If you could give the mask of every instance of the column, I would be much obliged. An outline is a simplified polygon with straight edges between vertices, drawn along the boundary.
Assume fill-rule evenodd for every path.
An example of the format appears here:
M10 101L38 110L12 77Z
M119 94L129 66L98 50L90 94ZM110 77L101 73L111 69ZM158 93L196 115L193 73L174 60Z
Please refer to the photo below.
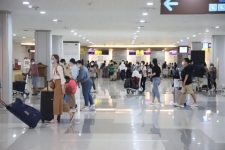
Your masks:
M35 59L36 63L41 63L48 66L47 69L47 79L53 78L52 77L52 64L50 63L52 52L52 38L51 31L45 30L39 30L35 31ZM38 87L45 87L44 84L44 78L40 77L38 83Z
M59 55L60 59L62 58L63 54L63 37L59 35L53 35L52 38L52 54L56 54Z
M13 63L12 58L12 26L11 13L6 11L0 11L0 78L2 86L1 92L1 96L0 98L6 102L8 104L12 102L12 72L13 68L12 67Z
M215 35L213 36L212 37L212 44L211 57L211 61L217 69L218 73L218 84L219 88L222 84L225 84L225 79L224 81L225 73L224 69L225 63L225 35Z
M191 49L194 50L202 50L202 43L200 42L192 42L192 44Z

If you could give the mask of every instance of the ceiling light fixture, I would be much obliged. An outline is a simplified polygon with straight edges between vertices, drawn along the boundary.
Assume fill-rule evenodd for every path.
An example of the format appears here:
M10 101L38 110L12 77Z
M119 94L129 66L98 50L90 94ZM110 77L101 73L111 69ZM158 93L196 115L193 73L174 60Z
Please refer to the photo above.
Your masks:
M77 32L75 32L74 35L77 35Z
M218 26L214 27L218 29L220 27Z
M207 32L209 32L208 28L206 31Z
M33 6L32 5L28 5L28 8L32 8Z
M138 29L136 32L140 32Z
M188 36L187 39L190 39Z
M90 40L87 39L86 41L88 42Z
M140 20L140 23L145 23L145 20Z
M16 36L16 34L13 34L13 36Z
M74 32L74 30L71 30L71 32Z
M142 13L143 16L147 16L149 14L145 12L146 13Z
M196 37L196 35L193 35L193 37Z
M29 5L30 3L26 1L24 1L23 4L25 5Z
M22 37L25 38L27 37Z
M138 27L139 30L141 27Z
M154 3L151 2L147 3L147 5L152 6L153 4Z
M45 11L41 11L40 14L45 14L46 12Z
M83 39L86 39L84 36Z
M182 42L184 40L181 39L180 41Z
M201 35L201 33L198 34Z
M53 22L58 22L58 20L56 19L54 19Z

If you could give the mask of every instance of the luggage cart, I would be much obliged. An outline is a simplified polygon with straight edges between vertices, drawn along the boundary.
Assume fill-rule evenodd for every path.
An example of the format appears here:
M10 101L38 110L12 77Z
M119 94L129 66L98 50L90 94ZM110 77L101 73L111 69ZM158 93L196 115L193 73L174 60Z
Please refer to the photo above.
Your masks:
M23 72L24 80L25 81L17 81L13 82L13 96L16 94L21 94L21 96L28 97L29 95L30 94L28 89L27 88L28 82L28 78L29 78L28 74L24 74Z

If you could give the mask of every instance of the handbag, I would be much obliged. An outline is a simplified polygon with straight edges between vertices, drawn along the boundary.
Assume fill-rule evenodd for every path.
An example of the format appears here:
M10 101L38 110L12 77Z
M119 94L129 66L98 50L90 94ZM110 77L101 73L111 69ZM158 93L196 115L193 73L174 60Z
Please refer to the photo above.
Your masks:
M55 83L53 82L51 82L50 87L51 89L55 89ZM55 69L54 76L55 74L55 73L59 72L57 70L57 66Z

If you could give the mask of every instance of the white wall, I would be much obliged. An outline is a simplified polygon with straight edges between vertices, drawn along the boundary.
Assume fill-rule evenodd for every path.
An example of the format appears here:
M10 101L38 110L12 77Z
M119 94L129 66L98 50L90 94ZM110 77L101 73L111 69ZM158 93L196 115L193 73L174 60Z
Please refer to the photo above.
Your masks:
M24 57L29 57L28 49L30 49L25 46L21 46L21 43L19 43L13 42L13 65L15 61L15 59L17 59L22 62L21 70L24 72L25 70L23 68L23 63Z
M63 54L62 58L63 58L67 61L65 62L69 62L70 59L73 58L77 61L78 60L80 60L80 43L63 43Z
M177 62L177 55L173 56L175 55L170 55L168 50L167 52L166 50L165 55L165 62L166 60L167 64Z

